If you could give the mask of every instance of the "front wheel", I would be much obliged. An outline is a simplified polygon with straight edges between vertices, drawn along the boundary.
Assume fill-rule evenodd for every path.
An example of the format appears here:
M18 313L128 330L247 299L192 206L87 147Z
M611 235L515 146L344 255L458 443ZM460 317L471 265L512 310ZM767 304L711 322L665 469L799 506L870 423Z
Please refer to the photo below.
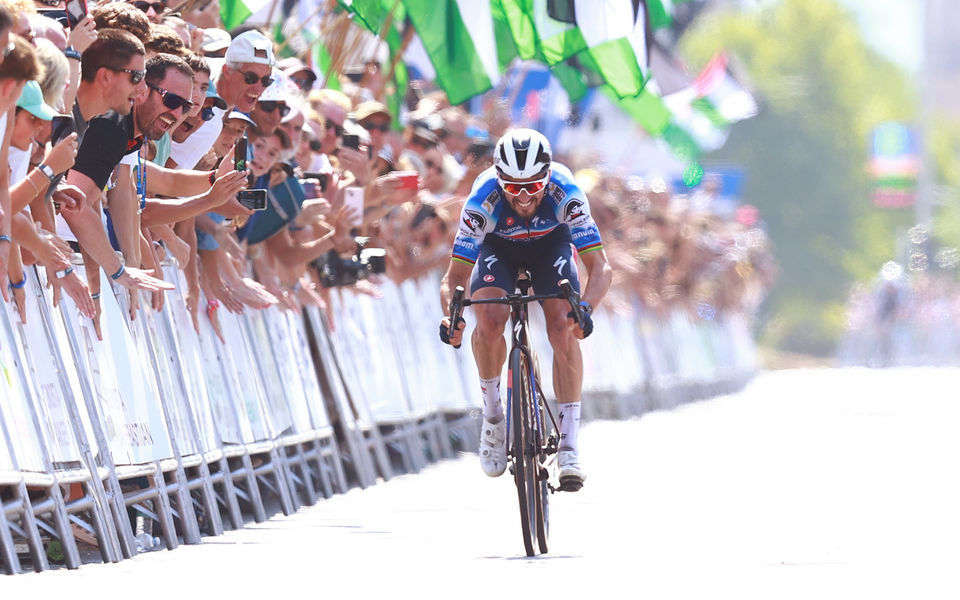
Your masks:
M535 552L534 542L537 534L541 501L539 497L539 468L537 458L535 427L532 404L533 397L529 366L526 356L520 348L513 348L509 363L509 379L511 384L508 393L508 397L511 404L511 413L513 472L518 494L523 540L527 556L534 556Z

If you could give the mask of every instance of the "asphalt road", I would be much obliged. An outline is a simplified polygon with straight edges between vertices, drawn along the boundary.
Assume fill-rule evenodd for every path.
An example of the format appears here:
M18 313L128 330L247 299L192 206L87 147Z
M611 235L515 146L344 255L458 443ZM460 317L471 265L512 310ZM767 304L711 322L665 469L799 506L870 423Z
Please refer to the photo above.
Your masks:
M363 490L353 490L299 511L170 552L158 551L116 564L0 578L0 597L148 597L319 598L329 595L354 598L518 598L522 597L707 598L960 598L960 434L960 370L847 370L778 371L759 376L744 392L620 422L592 422L581 430L581 448L588 479L582 492L551 497L551 553L531 559L524 556L512 480L485 478L475 456L466 456Z

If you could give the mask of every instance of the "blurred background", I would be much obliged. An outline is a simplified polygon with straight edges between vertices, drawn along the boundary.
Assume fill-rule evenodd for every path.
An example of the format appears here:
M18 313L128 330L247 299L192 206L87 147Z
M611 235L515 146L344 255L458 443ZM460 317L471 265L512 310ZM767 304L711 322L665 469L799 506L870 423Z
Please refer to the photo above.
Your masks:
M741 226L716 252L729 257L736 278L756 281L756 293L745 290L735 304L752 315L755 334L770 364L811 362L849 365L954 364L960 354L958 268L960 261L960 162L960 65L960 2L948 0L652 0L631 3L646 8L643 39L631 39L638 56L647 53L641 87L618 81L618 61L587 51L573 54L551 45L550 28L583 18L585 3L572 0L494 0L490 4L453 1L434 3L446 22L430 17L430 2L374 0L295 2L288 0L245 0L238 20L238 0L220 0L225 29L242 23L266 25L291 53L306 58L318 70L326 70L318 86L354 81L372 59L398 86L388 104L397 111L396 123L407 123L431 90L443 89L450 103L482 116L494 141L499 110L510 123L541 129L587 188L608 194L602 183L613 176L619 181L608 220L616 222L625 203L658 222L710 231L696 215L706 213ZM496 47L487 56L473 31L478 58L471 70L450 36L430 39L448 24L455 5L469 23L480 5ZM616 231L640 268L662 254L648 236ZM324 3L351 14L353 29L333 33ZM518 11L528 11L528 31L514 20ZM649 292L652 306L667 296L666 289ZM708 286L723 289L725 279L716 277ZM697 282L688 282L695 305ZM711 249L710 238L696 244Z

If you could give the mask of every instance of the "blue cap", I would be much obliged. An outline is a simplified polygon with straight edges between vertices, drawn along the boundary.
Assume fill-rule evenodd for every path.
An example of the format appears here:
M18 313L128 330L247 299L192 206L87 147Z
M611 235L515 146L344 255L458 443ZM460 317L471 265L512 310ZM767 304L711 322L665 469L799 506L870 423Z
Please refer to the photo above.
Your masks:
M228 108L227 104L223 98L218 95L214 81L210 79L209 86L206 92L206 98L214 98L214 105L222 110L226 110Z

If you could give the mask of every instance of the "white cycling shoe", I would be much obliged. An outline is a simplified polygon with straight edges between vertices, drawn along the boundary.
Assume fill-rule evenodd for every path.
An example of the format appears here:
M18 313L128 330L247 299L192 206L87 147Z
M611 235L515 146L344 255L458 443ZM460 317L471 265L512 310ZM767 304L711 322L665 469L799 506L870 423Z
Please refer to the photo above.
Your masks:
M577 491L583 486L586 476L579 463L579 459L577 451L572 449L560 449L558 452L558 461L560 488L561 491Z
M492 423L484 416L479 451L481 465L485 474L491 477L498 477L504 473L507 467L506 450L506 419L502 418L498 423Z

